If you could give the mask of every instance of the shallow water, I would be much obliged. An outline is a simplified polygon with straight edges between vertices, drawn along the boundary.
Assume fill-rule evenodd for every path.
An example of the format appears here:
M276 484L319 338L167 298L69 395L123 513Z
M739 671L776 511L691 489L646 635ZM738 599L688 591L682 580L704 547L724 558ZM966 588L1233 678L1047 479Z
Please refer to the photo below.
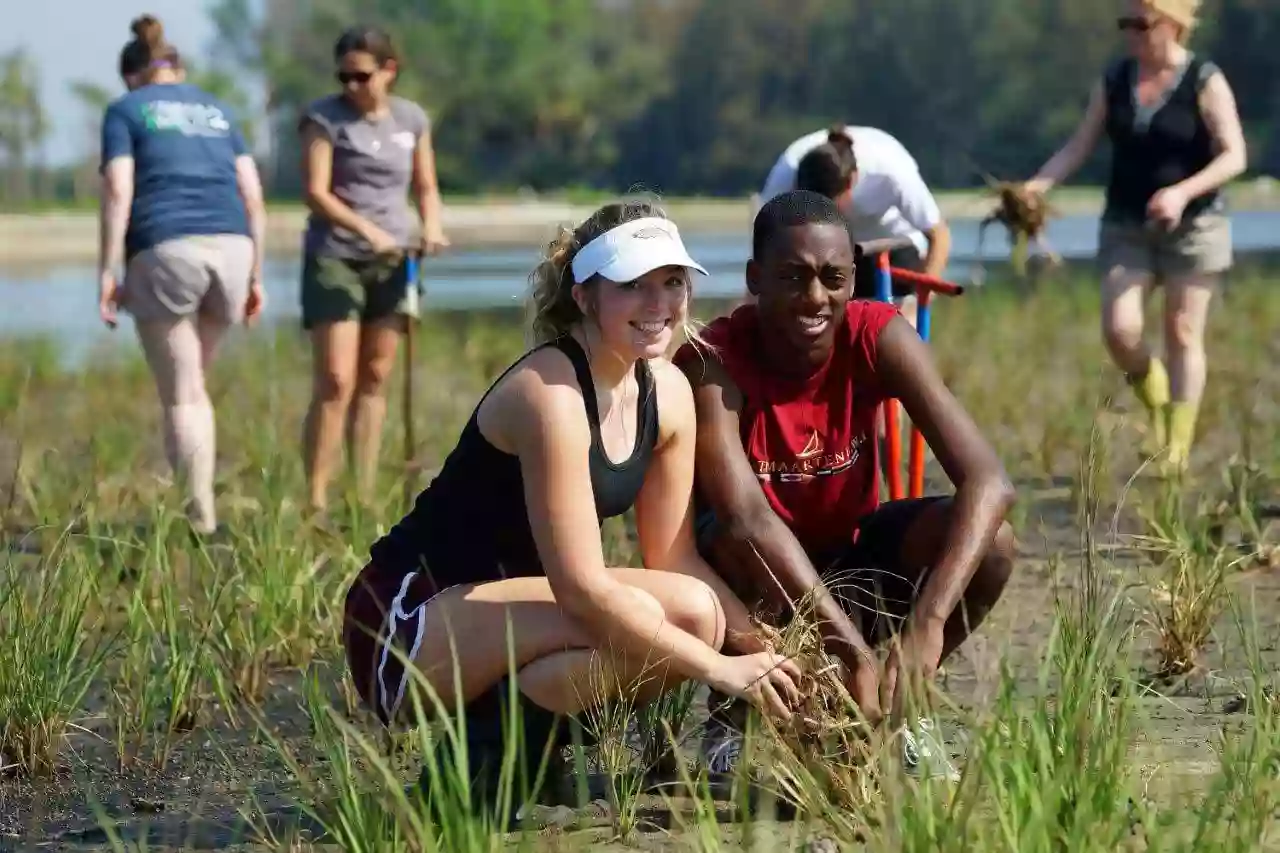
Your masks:
M92 265L80 264L13 267L0 266L0 338L32 335L52 338L64 348L63 355L71 361L114 335L103 327L96 313L96 278ZM429 262L425 269L428 308L457 309L519 305L525 291L527 274L537 259L538 246L523 248L487 248L456 251ZM690 251L710 272L709 279L696 281L697 296L731 297L743 292L743 266L749 252L749 234L696 234L689 238ZM953 250L948 276L960 282L970 282L980 261L996 261L1008 258L1009 244L1002 227L989 227L979 256L977 221L961 220L953 222ZM299 258L278 255L269 260L266 272L268 293L267 322L292 321L298 317ZM1094 255L1097 245L1097 218L1076 216L1052 220L1048 230L1049 244L1065 258L1084 260ZM1251 212L1233 214L1233 240L1238 253L1280 249L1280 211ZM126 315L113 338L133 344L132 324Z

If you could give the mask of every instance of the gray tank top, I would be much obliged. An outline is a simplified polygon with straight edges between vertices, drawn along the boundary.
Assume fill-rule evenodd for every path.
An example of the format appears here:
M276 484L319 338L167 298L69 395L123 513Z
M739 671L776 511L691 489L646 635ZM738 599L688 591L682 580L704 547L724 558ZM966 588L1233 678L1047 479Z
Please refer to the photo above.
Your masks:
M391 97L388 115L378 118L364 117L340 95L331 95L316 100L307 107L299 124L299 131L312 123L322 130L333 146L332 192L357 213L395 237L405 249L416 247L420 240L420 221L408 198L413 170L413 158L418 141L431 127L426 112L416 104L401 97ZM314 213L309 216L305 242L306 251L312 254L350 258L370 257L370 248L364 239L345 229L335 227L325 218Z

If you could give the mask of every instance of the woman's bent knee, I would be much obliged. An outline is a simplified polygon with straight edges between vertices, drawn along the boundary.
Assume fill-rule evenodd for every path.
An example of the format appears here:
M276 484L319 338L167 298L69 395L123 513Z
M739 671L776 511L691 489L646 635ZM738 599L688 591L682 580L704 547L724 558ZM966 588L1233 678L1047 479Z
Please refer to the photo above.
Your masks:
M1144 319L1141 313L1135 313L1113 307L1103 310L1101 319L1102 333L1107 345L1113 349L1128 350L1142 345L1144 330Z
M353 395L355 387L354 378L349 371L321 369L316 372L314 384L314 395L317 400L323 402L342 402L349 401Z
M678 585L673 594L664 604L667 618L674 624L718 651L722 647L725 637L725 618L723 606L712 587L702 580L686 575L672 575Z
M1177 312L1169 318L1166 331L1169 344L1185 350L1191 350L1203 348L1203 332L1200 322L1195 318L1189 316L1187 312Z

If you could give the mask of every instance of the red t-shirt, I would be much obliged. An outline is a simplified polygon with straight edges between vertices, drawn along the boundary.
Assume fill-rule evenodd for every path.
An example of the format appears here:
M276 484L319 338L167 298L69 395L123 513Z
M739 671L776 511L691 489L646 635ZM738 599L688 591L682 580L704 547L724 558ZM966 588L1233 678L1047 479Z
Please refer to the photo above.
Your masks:
M716 358L743 394L745 404L740 419L740 437L745 451L771 506L811 554L847 545L853 539L858 521L877 507L879 499L879 471L875 424L876 409L886 396L876 378L877 338L887 323L899 312L892 304L852 299L849 304L830 359L807 379L795 380L771 375L759 342L756 306L746 305L708 325L702 337L715 349L698 354L686 343L676 358Z

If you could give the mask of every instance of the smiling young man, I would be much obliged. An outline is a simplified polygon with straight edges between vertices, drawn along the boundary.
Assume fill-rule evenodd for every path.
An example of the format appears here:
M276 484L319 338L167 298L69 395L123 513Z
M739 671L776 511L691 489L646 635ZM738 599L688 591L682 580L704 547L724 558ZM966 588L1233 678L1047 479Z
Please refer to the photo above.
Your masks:
M908 674L929 678L991 610L1010 576L1017 545L1005 517L1014 492L994 451L940 377L926 345L892 305L851 298L856 256L842 215L833 199L817 192L795 191L773 197L756 215L746 283L756 301L710 323L703 336L707 346L684 345L676 359L694 388L697 419L696 469L700 546L709 561L749 605L759 603L780 614L812 592L827 649L844 665L846 681L863 714L874 721L899 708L902 682ZM955 495L880 503L875 416L879 403L897 397L922 432L955 487ZM712 771L727 771L735 759L738 736L730 713L714 716L703 754ZM946 756L917 732L907 737L907 763L926 759L934 773ZM871 648L896 637L882 669Z

